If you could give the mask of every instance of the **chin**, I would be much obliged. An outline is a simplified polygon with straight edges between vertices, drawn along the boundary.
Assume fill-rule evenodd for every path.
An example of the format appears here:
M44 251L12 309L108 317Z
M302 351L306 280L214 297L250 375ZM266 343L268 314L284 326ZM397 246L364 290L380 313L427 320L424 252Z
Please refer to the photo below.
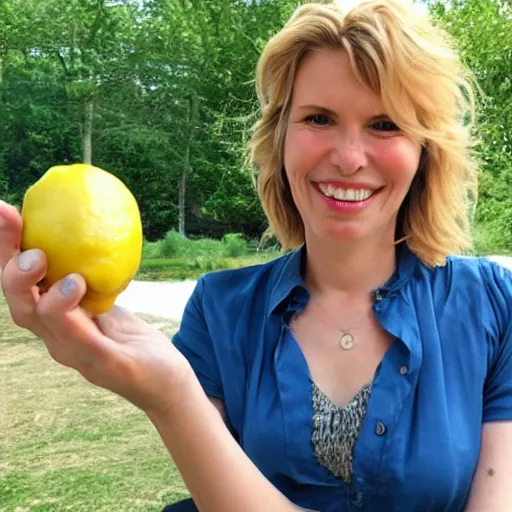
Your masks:
M365 233L360 226L335 226L331 227L325 227L319 230L316 230L317 238L325 241L334 242L345 242L361 240L365 238Z

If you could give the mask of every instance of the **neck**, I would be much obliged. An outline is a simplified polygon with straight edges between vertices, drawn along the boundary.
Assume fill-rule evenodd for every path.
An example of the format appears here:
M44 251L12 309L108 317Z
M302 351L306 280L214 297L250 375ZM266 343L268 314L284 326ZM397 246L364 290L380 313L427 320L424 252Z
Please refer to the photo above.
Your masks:
M385 284L394 272L396 264L396 250L393 240L372 240L343 244L322 240L323 241L306 236L307 256L306 281L312 293L323 294L339 293L354 295L367 295Z

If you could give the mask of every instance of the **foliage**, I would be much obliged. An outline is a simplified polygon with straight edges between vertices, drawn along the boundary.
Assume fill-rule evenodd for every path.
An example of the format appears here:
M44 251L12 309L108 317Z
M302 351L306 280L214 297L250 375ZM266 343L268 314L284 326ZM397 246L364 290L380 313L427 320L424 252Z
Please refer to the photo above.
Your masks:
M265 41L283 22L297 3L290 0L251 2L232 0L166 0L109 2L104 0L3 0L2 6L9 17L0 18L0 93L3 97L0 107L0 169L2 198L6 186L19 204L25 189L52 165L84 160L87 105L93 108L93 162L117 175L130 186L141 206L145 236L152 241L162 238L170 229L178 227L180 178L186 169L186 194L184 208L190 234L212 235L219 238L227 231L241 231L246 235L259 236L265 228L264 217L246 166L244 149L257 105L252 79L258 56ZM197 103L197 116L190 116L190 99Z
M141 280L149 280L196 279L201 275L210 271L233 268L264 263L276 258L281 254L279 248L274 245L259 249L257 241L248 241L239 233L228 233L220 240L205 238L199 238L195 239L184 237L174 230L170 230L163 239L157 242L144 241L143 256L141 267L135 278Z
M475 233L475 249L480 253L512 251L512 195L509 191L512 184L512 104L509 99L512 92L512 79L510 73L512 66L512 4L498 0L451 0L447 2L437 2L430 7L436 18L456 39L465 61L472 70L483 93L479 98L477 133L481 141L477 148L481 165L479 201L477 211Z
M246 255L248 250L248 243L240 233L229 233L225 234L222 240L218 240L207 238L203 238L193 239L185 237L174 230L170 230L163 239L157 242L149 242L145 241L144 245L143 254L143 259L166 258L175 258L190 259L207 256L214 258L228 257L233 258L240 257Z
M149 243L163 238L171 229L179 230L180 211L184 215L186 235L222 239L225 233L242 233L245 238L259 238L267 225L246 164L246 148L257 107L253 78L257 60L264 45L302 0L153 0L141 2L137 0L1 0L0 9L0 197L20 205L25 189L53 165L83 161L87 142L91 143L93 163L116 174L130 187L140 204L145 236ZM505 0L445 0L429 3L436 20L454 35L468 63L473 70L486 96L479 101L479 132L483 142L477 147L482 163L480 195L475 227L490 240L489 250L509 250L512 246L512 195L508 193L512 178L512 104L509 99L512 88L512 18L510 5ZM180 189L186 196L180 205ZM154 249L146 244L145 253ZM192 103L198 111L191 112Z
M223 243L225 247L225 252L227 256L232 257L238 257L246 254L247 250L247 241L243 237L241 233L227 233L223 238Z

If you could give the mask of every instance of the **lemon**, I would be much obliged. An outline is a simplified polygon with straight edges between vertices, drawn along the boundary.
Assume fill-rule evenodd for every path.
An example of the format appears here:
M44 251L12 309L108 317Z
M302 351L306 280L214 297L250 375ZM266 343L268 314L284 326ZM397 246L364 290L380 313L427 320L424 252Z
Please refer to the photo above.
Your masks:
M123 182L112 174L94 166L83 164L54 166L26 191L22 207L23 227L21 246L22 250L37 248L46 253L48 264L47 274L39 286L45 290L70 273L80 273L87 283L87 290L80 304L86 310L93 315L104 313L111 309L118 295L127 287L140 266L143 238L140 212L135 198Z

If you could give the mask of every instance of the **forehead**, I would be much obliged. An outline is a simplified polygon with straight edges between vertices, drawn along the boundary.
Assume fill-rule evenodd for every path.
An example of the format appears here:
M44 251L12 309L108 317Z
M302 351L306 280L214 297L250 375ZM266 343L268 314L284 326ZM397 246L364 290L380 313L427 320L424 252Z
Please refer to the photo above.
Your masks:
M325 49L320 49L311 52L304 58L299 67L295 79L292 98L292 108L308 105L317 105L336 111L349 111L359 112L369 115L377 115L383 113L383 106L380 96L362 84L358 79L352 68L348 54L345 50Z

